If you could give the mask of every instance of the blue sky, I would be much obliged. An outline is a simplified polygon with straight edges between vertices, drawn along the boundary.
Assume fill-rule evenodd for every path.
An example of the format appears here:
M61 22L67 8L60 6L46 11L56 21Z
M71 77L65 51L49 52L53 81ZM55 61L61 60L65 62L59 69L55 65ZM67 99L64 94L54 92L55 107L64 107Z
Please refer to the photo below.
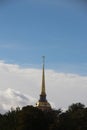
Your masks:
M18 64L24 67L41 67L41 56L44 55L46 56L46 67L50 69L53 69L59 72L74 73L83 75L87 75L87 11L83 3L74 3L65 1L55 0L19 0L15 2L8 1L10 2L6 3L5 2L0 5L0 60L3 60L8 63Z
M2 0L2 3L0 0L0 112L4 112L8 110L12 107L21 106L21 107L28 104L34 104L38 101L40 92L41 84L42 78L41 80L42 68L42 60L41 58L44 54L46 57L46 84L47 100L53 104L57 108L62 108L66 109L71 103L81 102L87 106L87 2L84 0Z

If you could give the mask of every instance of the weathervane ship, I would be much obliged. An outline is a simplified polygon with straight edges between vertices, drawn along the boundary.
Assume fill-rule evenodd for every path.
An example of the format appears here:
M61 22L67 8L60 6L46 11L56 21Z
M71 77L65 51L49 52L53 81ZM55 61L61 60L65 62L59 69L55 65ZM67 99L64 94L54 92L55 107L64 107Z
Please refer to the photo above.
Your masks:
M49 102L47 101L46 97L45 84L45 68L44 70L45 66L44 68L45 64L45 56L43 56L43 61L42 74L42 81L41 92L39 101L36 103L36 107L42 110L43 111L47 110L45 111L47 111L51 110L51 106Z

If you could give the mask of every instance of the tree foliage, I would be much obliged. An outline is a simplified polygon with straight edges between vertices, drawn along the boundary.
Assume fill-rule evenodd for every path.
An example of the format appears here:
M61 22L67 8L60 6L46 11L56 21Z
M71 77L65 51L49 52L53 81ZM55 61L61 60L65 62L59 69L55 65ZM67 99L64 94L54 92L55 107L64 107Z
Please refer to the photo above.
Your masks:
M22 108L23 109L17 108L16 110L12 109L8 112L4 114L5 115L0 114L0 130L38 130L36 129L45 130L77 130L87 130L87 109L84 105L80 103L75 103L77 104L73 104L64 112L63 112L59 109L60 110L43 111L42 111L39 109L32 106L26 106Z

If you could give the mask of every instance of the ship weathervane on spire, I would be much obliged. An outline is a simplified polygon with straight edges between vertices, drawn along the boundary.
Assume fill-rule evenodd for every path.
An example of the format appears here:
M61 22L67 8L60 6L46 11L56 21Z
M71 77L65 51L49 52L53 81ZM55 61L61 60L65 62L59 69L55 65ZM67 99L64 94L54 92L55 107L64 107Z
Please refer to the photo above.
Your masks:
M43 60L43 64L45 64L45 56L42 56Z

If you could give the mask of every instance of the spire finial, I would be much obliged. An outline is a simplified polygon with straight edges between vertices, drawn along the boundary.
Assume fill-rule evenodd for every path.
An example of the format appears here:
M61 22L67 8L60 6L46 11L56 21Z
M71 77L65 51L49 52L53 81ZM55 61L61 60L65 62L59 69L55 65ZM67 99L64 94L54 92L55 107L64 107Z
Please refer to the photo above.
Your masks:
M45 56L42 56L43 60L43 64L45 64Z

